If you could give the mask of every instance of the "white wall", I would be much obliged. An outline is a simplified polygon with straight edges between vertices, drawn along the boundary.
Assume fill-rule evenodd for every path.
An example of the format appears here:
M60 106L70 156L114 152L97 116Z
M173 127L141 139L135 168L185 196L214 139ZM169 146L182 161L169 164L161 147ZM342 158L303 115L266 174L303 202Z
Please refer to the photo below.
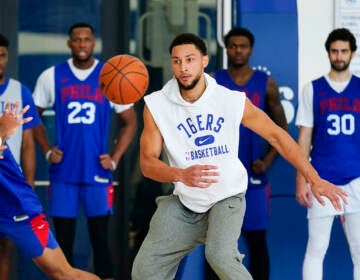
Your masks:
M334 0L297 0L298 12L299 44L299 93L306 83L326 73L330 70L329 63L324 45L328 35L334 27Z

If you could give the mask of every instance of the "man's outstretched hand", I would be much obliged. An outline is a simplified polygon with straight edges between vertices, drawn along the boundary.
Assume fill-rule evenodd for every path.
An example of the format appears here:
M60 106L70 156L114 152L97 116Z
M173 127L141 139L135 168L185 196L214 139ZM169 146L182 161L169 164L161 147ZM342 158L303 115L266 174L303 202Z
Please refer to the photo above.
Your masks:
M0 135L2 142L0 146L0 151L2 151L7 148L4 144L5 140L10 136L14 134L18 127L19 127L25 123L30 122L33 118L31 117L23 118L23 115L28 111L29 107L29 105L26 106L17 113L18 108L20 103L16 102L14 106L11 108L9 100L5 105L5 108L3 113L0 117ZM3 157L1 156L0 156L1 159Z
M318 200L320 204L325 205L325 202L321 196L326 196L330 201L336 210L341 210L342 208L342 201L346 204L347 204L347 200L346 198L347 196L343 189L334 185L327 181L322 179L321 178L318 182L311 185L311 190L316 199Z

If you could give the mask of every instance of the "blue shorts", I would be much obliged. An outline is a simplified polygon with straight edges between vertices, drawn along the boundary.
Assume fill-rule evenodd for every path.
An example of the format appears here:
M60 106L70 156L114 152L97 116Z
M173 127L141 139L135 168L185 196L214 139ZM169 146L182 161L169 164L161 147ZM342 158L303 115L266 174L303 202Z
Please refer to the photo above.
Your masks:
M44 214L40 214L36 216L31 218L25 215L18 217L18 221L15 221L10 223L0 222L0 238L7 236L10 239L30 258L34 258L38 257L42 255L45 248L49 248L54 249L59 246L52 233L50 229L49 224L46 220Z
M246 209L243 223L242 230L254 231L259 230L263 230L268 227L270 212L270 184L259 186L249 186L246 192L245 199L246 197Z
M52 183L50 187L49 198L49 210L51 216L73 218L77 217L79 210L81 204L87 217L101 216L109 214L112 214L113 210L114 190L114 186L111 184L102 184L98 183L94 184L68 184Z

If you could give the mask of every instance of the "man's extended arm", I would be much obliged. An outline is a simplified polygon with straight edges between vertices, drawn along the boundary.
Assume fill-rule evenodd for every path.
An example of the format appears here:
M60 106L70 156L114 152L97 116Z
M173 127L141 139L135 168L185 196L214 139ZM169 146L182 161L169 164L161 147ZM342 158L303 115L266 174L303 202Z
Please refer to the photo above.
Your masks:
M325 203L321 196L325 196L329 198L335 209L341 209L341 205L340 198L346 202L346 195L344 191L325 180L321 179L315 169L313 168L308 159L304 154L300 147L285 130L278 126L261 110L252 104L247 98L245 106L244 115L241 123L261 136L265 139L287 160L303 175L310 186L313 194L318 201L323 205Z

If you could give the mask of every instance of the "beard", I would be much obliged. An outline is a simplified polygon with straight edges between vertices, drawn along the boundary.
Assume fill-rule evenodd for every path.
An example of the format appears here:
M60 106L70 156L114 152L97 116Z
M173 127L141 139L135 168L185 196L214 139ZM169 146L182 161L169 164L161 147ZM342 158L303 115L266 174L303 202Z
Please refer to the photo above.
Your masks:
M177 81L180 89L186 90L190 90L194 88L196 86L200 79L200 75L199 75L190 83L192 84L186 85L182 84L179 80L178 78Z
M338 72L342 72L348 69L349 65L350 65L350 61L345 61L341 62L331 62L331 67L334 71Z

